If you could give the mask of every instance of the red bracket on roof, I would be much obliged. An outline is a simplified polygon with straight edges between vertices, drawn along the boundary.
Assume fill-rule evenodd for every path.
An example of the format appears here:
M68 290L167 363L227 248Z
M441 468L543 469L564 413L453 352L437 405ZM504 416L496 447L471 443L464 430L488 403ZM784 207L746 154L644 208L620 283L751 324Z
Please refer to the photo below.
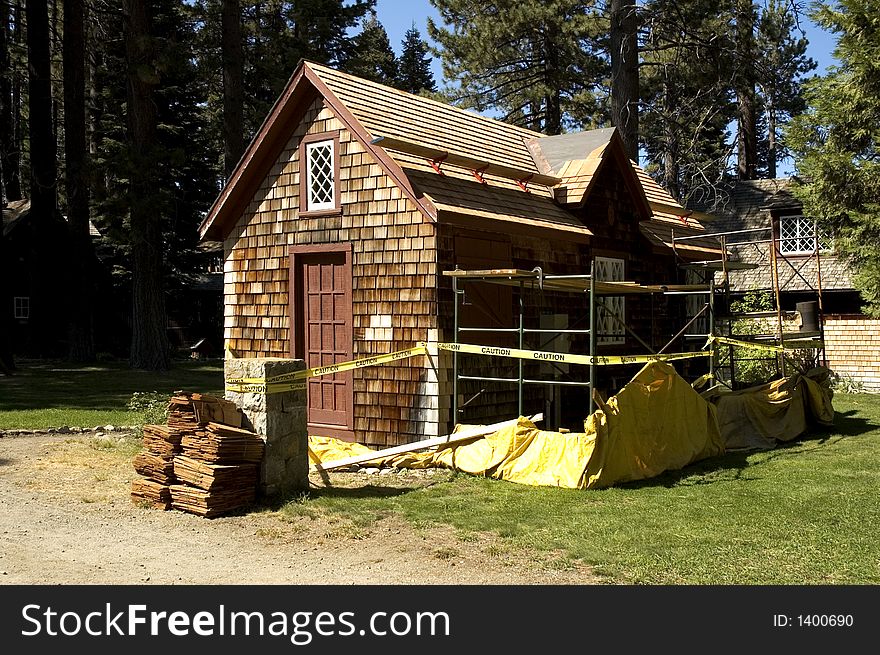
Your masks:
M441 164L448 158L448 153L444 153L439 157L435 159L428 159L429 163L435 172L440 175L444 175L441 169Z
M516 180L516 184L524 191L527 193L531 193L528 188L528 183L532 178L534 174L530 174L523 178Z
M483 172L485 172L489 165L487 164L480 168L472 170L472 173L478 182L482 184L487 184L483 176Z
M679 220L686 226L688 225L688 219L692 214L694 212L688 212L687 214L681 215L678 216Z

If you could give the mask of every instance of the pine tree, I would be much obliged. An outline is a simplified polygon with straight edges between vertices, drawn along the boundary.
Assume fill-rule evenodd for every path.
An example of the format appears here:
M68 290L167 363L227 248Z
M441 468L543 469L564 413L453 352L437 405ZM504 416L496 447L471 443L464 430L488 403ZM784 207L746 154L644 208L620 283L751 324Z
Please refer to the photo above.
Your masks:
M426 42L422 39L419 31L414 24L406 31L402 44L401 55L399 59L399 73L397 87L410 93L418 94L424 91L430 93L436 92L436 84L431 67L431 59Z
M595 0L555 0L538 3L504 0L488 3L481 0L430 0L438 10L444 25L440 26L429 18L428 35L441 46L440 54L445 77L458 86L448 94L450 99L460 105L482 111L492 109L500 113L500 119L550 134L559 134L565 127L589 125L606 118L605 104L607 71L600 35L607 31Z
M243 121L244 99L244 88L243 71L244 61L241 28L241 9L240 0L222 0L222 33L221 40L223 79L223 133L224 155L224 177L228 179L244 151L244 128Z
M610 18L610 51L609 55L611 68L611 105L612 121L621 135L627 155L633 160L638 161L639 141L639 103L640 99L638 61L639 57L638 44L638 18L635 0L609 0Z
M343 63L343 68L348 72L359 77L388 85L398 85L399 68L398 61L392 48L386 31L373 12L368 15L361 23L361 31L355 39L353 48L348 58Z
M755 27L757 20L757 10L752 0L736 0L734 11L735 25L734 29L735 57L733 83L737 99L737 172L739 179L750 180L756 178L758 165L757 146L757 119L756 74L757 50L755 36Z
M95 360L93 318L92 267L94 256L90 233L88 154L86 129L85 64L86 49L85 38L85 4L83 0L67 0L64 5L63 20L63 64L65 187L67 204L67 221L72 257L68 276L70 316L68 356L72 361L87 362Z
M641 101L640 129L649 171L674 196L683 202L692 199L712 204L727 173L730 156L728 125L735 117L729 55L733 48L728 35L727 22L731 8L730 4L719 7L717 0L695 0L684 4L674 0L654 0L645 6L640 79Z
M123 5L125 17L125 50L128 80L127 86L128 150L133 174L128 183L132 263L132 334L130 363L133 368L162 371L169 367L170 352L166 330L166 313L162 280L162 243L160 223L161 216L155 201L159 188L157 173L159 166L156 143L157 118L154 97L160 81L159 62L160 50L154 36L152 12L147 0L125 0Z
M816 68L816 62L806 55L808 42L804 35L797 32L797 18L787 1L769 0L760 17L757 28L757 47L760 53L757 71L757 81L764 112L764 129L758 148L765 153L766 169L768 178L776 178L778 163L790 156L784 141L780 140L783 129L793 117L804 111L806 104L803 96L802 83L804 76Z
M876 3L872 0L838 0L832 4L822 4L813 16L817 24L839 36L834 54L840 65L831 68L825 76L805 83L805 96L810 109L793 120L786 133L788 143L794 153L798 172L805 183L794 190L804 203L805 214L816 217L822 227L834 237L835 250L849 261L855 271L854 282L866 303L865 312L880 317L880 137L880 67L880 24L877 20Z
M349 33L375 4L375 0L272 0L265 2L249 0L244 8L243 37L245 41L245 141L249 140L263 121L302 58L340 68L350 60L357 40Z

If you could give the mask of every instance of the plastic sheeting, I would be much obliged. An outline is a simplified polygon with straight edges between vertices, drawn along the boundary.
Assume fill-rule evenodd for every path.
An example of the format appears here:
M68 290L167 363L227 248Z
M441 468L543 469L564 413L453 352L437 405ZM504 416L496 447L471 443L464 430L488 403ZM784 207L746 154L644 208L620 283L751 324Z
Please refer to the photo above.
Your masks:
M564 433L540 430L530 420L520 417L515 424L474 441L452 445L430 452L401 454L372 461L368 465L413 468L442 467L522 484L584 489L603 488L624 482L650 478L669 470L676 470L702 459L723 454L727 450L772 447L776 442L794 439L805 432L811 419L829 425L834 416L826 368L737 392L700 395L666 362L653 362L644 366L632 380L585 420L583 433ZM365 446L324 437L310 437L309 452L312 463L325 462L374 451Z
M828 368L815 368L804 374L784 378L736 392L709 393L705 396L716 406L720 430L727 450L761 450L772 449L779 443L793 440L806 432L811 422L826 425L833 425L834 413Z
M626 481L652 477L666 470L680 468L692 462L724 452L714 410L667 362L648 363L616 396L586 419L583 433L561 433L541 430L527 419L521 417L516 424L470 443L458 444L427 453L410 453L376 461L374 465L422 468L432 466L441 466L469 473L523 484L572 488L600 488ZM323 438L310 438L310 455L314 461L328 461L370 451L366 447Z

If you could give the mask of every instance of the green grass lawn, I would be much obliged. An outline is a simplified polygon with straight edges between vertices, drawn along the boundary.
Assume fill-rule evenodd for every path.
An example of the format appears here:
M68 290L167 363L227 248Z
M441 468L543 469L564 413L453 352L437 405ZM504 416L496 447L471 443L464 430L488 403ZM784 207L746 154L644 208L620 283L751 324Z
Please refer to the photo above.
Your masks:
M526 486L463 475L450 475L450 480L400 495L386 494L381 486L371 490L326 489L286 508L291 513L308 509L342 514L363 525L393 511L417 525L444 523L458 528L463 540L477 530L495 533L514 544L542 551L555 551L591 564L611 582L655 584L880 584L880 542L877 538L880 505L880 396L839 394L833 399L837 413L835 427L772 451L749 454L729 454L648 480L600 491L580 491Z
M104 363L87 366L80 366L62 362L18 362L19 370L14 377L0 377L0 429L36 429L65 426L74 427L94 427L100 425L133 425L142 422L142 413L128 410L127 406L134 392L156 392L170 396L173 391L180 390L222 394L223 384L222 361L177 360L170 371L160 373L132 370L123 363Z

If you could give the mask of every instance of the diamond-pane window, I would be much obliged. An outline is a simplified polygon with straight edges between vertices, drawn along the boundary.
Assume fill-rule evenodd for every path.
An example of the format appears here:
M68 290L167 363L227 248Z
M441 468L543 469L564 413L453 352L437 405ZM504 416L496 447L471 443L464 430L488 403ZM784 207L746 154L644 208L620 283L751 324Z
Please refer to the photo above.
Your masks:
M335 208L335 184L334 173L335 169L334 154L334 140L328 140L306 144L307 195L307 210L311 211Z
M603 304L597 307L596 324L597 344L625 344L625 331L624 327L625 315L625 300L623 296L602 296L601 300ZM625 263L623 259L603 257L596 257L594 261L595 265L594 273L597 281L625 281Z
M816 247L816 243L814 227L815 221L800 215L794 216L781 216L779 220L779 252L783 254L814 254ZM830 239L823 233L819 231L819 251L830 251Z

